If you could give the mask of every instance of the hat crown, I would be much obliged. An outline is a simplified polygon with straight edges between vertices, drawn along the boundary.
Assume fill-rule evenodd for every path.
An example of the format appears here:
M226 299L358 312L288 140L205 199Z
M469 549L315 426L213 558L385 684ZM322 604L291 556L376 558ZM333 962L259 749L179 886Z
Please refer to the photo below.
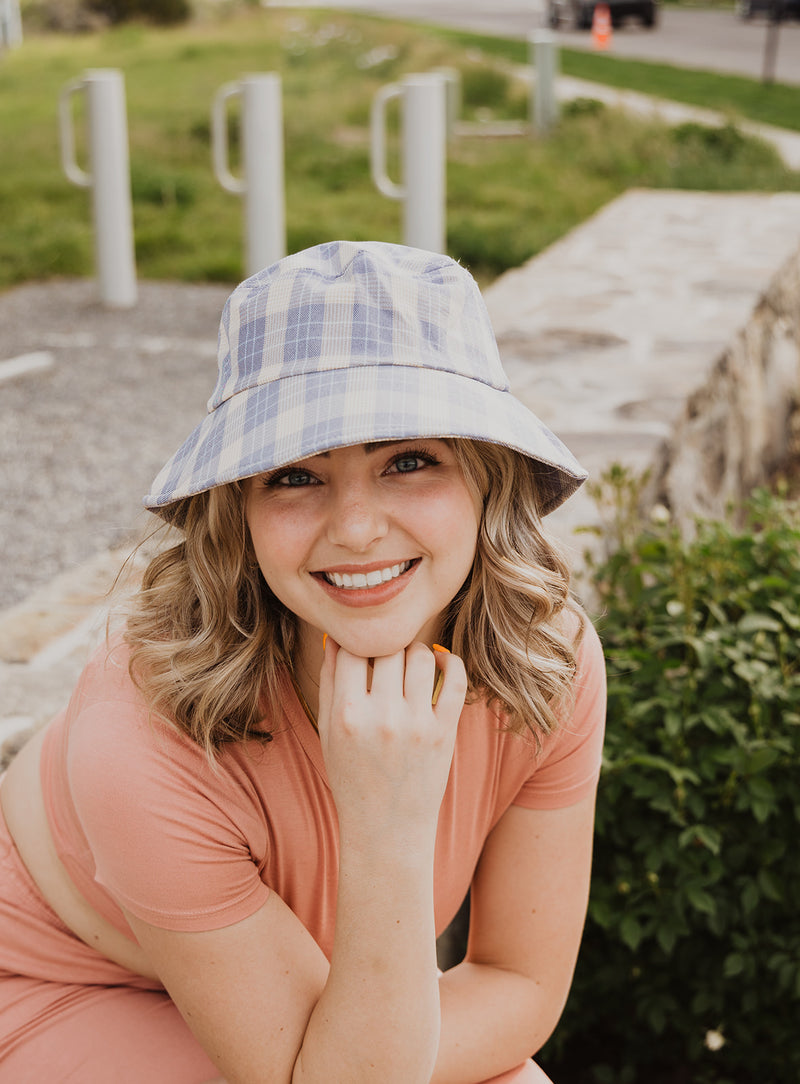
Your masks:
M223 311L219 339L219 377L208 406L210 413L238 393L281 380L331 370L383 365L436 369L482 382L501 392L509 389L484 301L472 276L451 258L384 242L330 242L288 257L244 281L230 296Z

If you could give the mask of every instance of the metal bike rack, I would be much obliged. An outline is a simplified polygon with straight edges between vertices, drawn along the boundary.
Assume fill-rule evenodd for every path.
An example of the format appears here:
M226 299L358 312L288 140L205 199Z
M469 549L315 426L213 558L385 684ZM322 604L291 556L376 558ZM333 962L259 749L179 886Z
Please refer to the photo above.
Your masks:
M241 80L224 85L216 94L211 113L213 164L217 179L225 190L244 198L244 239L246 275L251 275L286 255L285 201L282 96L280 76L274 73L245 75ZM228 162L229 137L227 115L228 101L239 96L242 102L242 123L241 136L243 176L239 179L231 174Z
M120 71L113 69L89 69L83 77L66 84L59 98L59 123L62 166L68 179L77 186L92 189L96 265L101 301L111 307L130 307L136 304L137 291L124 78ZM73 115L73 98L79 94L85 95L88 130L89 172L84 171L76 161Z
M19 0L0 0L0 51L4 48L15 48L21 46L23 39L23 31L19 4Z
M380 192L388 198L404 202L404 243L410 246L437 252L445 252L447 107L447 79L442 73L408 74L400 83L386 85L378 91L373 101L371 120L371 167L373 180ZM386 112L388 103L394 99L400 99L402 112L402 184L395 184L387 174L386 147Z
M530 63L533 69L531 112L532 127L535 134L545 134L557 123L559 115L559 105L555 87L559 66L559 53L554 34L546 30L537 30L529 36L529 53Z

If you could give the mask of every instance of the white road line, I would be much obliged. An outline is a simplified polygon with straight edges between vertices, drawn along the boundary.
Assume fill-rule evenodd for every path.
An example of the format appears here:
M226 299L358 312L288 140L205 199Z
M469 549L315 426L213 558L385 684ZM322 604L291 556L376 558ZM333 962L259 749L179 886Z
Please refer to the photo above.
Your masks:
M0 362L0 382L20 376L50 368L54 365L55 357L50 351L38 351L25 354Z

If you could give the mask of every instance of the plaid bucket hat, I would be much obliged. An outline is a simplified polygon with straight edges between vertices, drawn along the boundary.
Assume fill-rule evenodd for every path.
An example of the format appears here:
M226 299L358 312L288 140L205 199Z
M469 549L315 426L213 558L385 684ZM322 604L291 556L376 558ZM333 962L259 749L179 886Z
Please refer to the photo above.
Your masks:
M242 282L225 303L219 334L219 377L205 417L157 476L143 504L169 520L169 506L177 500L335 448L384 440L432 437L470 438L508 446L528 456L538 479L544 514L558 507L588 476L562 442L510 392L484 302L472 275L447 256L381 242L338 242L327 243L289 256Z

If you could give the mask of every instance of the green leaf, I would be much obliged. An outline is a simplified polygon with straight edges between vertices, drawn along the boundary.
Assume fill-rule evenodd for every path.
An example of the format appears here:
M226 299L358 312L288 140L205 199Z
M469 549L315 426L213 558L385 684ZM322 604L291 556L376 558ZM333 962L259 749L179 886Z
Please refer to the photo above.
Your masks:
M760 895L756 882L752 880L747 882L741 894L741 904L745 914L750 914L755 911L759 903Z
M751 803L751 811L756 820L759 824L763 824L767 821L774 811L774 803L755 800Z
M737 622L737 627L740 632L747 633L760 631L777 632L782 631L782 624L774 618L762 613L747 613Z
M752 797L761 801L774 803L775 799L775 790L773 784L767 779L762 776L752 776L747 782L748 789ZM756 771L761 770L756 767Z
M633 756L628 760L628 764L654 768L667 773L676 786L688 782L698 786L701 781L699 776L692 770L679 767L665 757L642 753Z
M774 600L770 602L770 608L775 612L779 614L785 624L790 628L794 630L800 631L800 613L792 612L783 602Z
M731 953L726 958L723 965L723 975L727 978L731 978L743 973L745 966L745 961L743 956L738 953Z
M735 673L749 685L757 684L769 671L769 668L763 661L756 659L737 661L733 668Z
M759 887L763 896L774 902L781 902L783 899L783 893L779 882L771 870L765 869L760 869L757 875L757 879Z
M760 748L754 750L748 760L747 765L745 770L749 773L756 773L764 771L778 760L780 756L780 750L768 746ZM770 797L773 793L771 785L768 785ZM766 794L762 792L761 797L766 797Z
M698 911L709 915L716 913L716 903L713 897L701 887L695 884L690 884L686 886L686 896L693 908Z
M637 949L641 941L643 933L641 926L637 919L631 915L625 915L620 924L619 930L622 941L633 951Z
M678 931L673 927L667 926L662 923L658 928L656 934L656 938L659 945L665 954L670 955L677 941Z
M721 847L721 836L719 831L708 826L700 824L688 827L681 832L679 838L679 846L683 848L699 845L704 847L716 855L720 853Z

